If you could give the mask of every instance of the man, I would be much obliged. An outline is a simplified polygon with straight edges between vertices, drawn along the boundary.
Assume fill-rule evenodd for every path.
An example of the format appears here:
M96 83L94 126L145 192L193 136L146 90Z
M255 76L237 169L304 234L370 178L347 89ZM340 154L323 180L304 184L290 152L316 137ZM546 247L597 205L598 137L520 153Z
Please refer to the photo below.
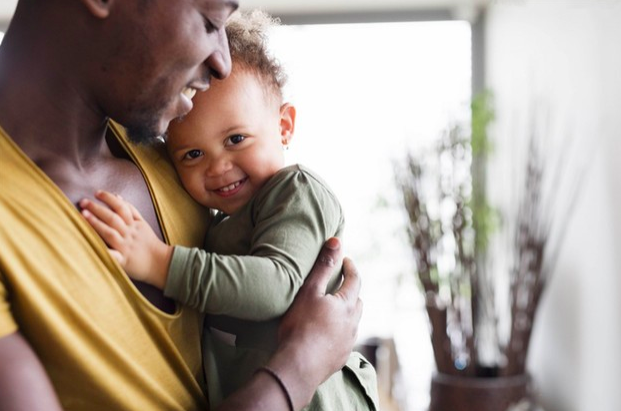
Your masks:
M0 409L5 410L156 410L192 410L209 408L203 394L199 339L201 316L185 307L178 307L159 292L142 284L132 284L108 254L105 246L81 218L75 204L98 189L112 191L131 201L165 241L198 246L201 240L205 210L198 209L180 187L166 158L157 148L127 144L121 123L135 142L154 142L171 120L190 111L192 94L207 88L211 77L228 76L231 64L223 25L238 4L226 0L20 0L0 50L0 222ZM299 408L309 401L316 386L344 363L354 340L362 305L358 299L359 280L352 265L346 261L345 284L335 296L323 295L332 264L339 258L338 241L332 240L321 254L312 273L283 322L279 349L268 365L273 372L258 372L248 385L222 405L222 409L273 410Z

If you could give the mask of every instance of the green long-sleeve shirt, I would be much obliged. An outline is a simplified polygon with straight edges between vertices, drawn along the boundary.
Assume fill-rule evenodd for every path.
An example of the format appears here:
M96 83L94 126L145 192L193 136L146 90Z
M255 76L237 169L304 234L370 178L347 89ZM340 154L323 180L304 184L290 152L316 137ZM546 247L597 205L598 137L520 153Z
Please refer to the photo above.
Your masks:
M335 195L319 176L303 166L295 165L281 170L266 183L247 204L230 216L219 214L213 220L207 235L204 249L175 247L165 289L165 295L206 312L203 355L210 403L213 407L244 383L260 365L264 365L276 347L278 319L288 308L312 267L323 244L328 238L341 235L344 223L343 212ZM307 410L377 410L377 394L375 372L368 362L357 353L353 353L346 367L320 386ZM337 267L329 290L333 289L339 281L341 267Z
M284 314L313 265L323 244L328 238L341 235L344 223L343 213L337 198L327 185L315 174L303 166L295 165L282 169L265 184L247 204L228 217L221 214L216 217L209 228L204 249L175 247L165 290L165 294L211 315L225 315L246 320L260 321L272 319Z

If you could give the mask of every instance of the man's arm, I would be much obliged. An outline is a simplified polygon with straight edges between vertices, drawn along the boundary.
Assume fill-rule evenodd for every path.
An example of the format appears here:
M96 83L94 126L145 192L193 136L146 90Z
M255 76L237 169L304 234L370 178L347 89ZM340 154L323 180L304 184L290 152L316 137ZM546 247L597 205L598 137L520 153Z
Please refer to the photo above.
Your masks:
M317 387L332 374L343 367L355 343L358 325L362 312L362 303L359 298L360 280L355 268L349 259L344 261L344 282L335 294L326 294L326 288L334 268L340 260L340 244L337 239L330 239L323 248L312 270L283 319L279 331L279 347L266 366L275 372L284 385L296 411L309 403ZM236 410L243 411L268 411L289 410L287 396L278 382L273 376L265 372L258 372L249 383L225 400L217 410L222 411Z
M4 411L34 411L38 410L53 411L60 411L61 407L50 381L41 363L27 342L19 332L0 338L0 408Z

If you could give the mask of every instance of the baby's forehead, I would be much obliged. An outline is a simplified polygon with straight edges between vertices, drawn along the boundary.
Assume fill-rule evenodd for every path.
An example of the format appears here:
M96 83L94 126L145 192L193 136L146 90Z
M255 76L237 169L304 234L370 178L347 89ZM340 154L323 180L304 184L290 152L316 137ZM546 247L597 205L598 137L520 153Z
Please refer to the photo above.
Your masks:
M263 71L258 67L253 66L246 62L233 58L232 65L232 69L230 77L235 76L246 78L248 80L256 81L263 89L267 98L273 99L276 101L281 102L282 98L282 91L277 83L276 84L273 78L270 74ZM225 79L220 81L227 81Z

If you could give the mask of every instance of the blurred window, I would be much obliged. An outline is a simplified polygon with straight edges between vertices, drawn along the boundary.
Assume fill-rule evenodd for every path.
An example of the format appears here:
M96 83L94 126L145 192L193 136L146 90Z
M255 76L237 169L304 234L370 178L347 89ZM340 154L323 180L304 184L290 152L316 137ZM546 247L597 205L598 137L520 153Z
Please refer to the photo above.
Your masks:
M340 198L345 212L346 228L344 239L346 254L352 257L363 276L363 297L365 309L360 331L361 339L372 337L394 338L402 369L406 410L414 411L427 409L429 381L434 366L423 302L412 271L412 255L405 230L405 223L393 177L394 162L403 158L406 150L420 150L431 145L449 121L469 115L469 104L471 93L471 28L466 21L431 22L282 26L271 32L270 40L274 55L284 64L289 80L285 95L297 108L297 127L287 158L288 163L302 163L321 174Z

